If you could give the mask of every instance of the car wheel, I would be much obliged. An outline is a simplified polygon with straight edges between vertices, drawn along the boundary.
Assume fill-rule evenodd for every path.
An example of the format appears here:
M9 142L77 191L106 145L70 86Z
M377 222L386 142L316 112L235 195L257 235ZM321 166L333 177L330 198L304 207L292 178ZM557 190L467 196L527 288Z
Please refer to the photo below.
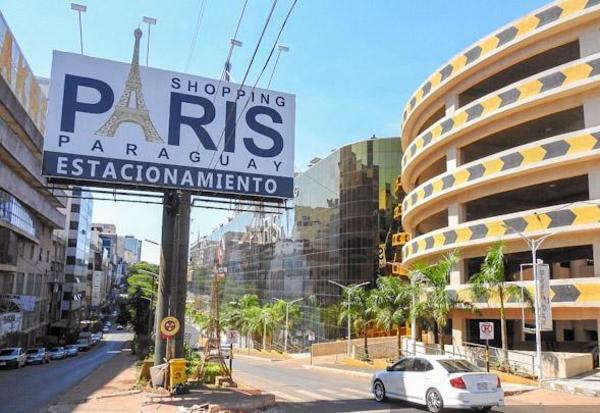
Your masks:
M378 380L374 383L373 387L373 391L374 397L377 402L383 402L387 400L384 384L379 380Z
M430 413L438 413L443 411L443 400L440 393L435 389L430 389L426 395L426 405Z

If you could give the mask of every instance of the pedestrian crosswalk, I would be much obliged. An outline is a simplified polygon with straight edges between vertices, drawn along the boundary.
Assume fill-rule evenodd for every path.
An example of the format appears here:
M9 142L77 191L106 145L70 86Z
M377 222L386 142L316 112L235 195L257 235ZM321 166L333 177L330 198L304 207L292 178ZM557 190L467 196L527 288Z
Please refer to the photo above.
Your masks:
M317 390L313 389L310 390L303 388L288 387L290 388L286 388L274 389L269 392L275 394L276 398L281 401L286 401L296 403L307 403L315 401L322 401L327 400L333 402L339 401L343 402L351 400L369 400L373 398L372 394L369 391L346 387L338 389L328 389L322 388Z

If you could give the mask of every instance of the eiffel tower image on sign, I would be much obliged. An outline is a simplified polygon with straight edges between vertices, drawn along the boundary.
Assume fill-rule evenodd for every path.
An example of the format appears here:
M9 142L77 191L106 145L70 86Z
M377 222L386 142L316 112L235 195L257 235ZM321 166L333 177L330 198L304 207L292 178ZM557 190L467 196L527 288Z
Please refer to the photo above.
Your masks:
M129 73L123 93L108 120L97 130L96 135L113 137L115 134L120 124L129 122L139 125L142 129L147 142L164 142L158 133L152 122L144 101L139 66L139 53L140 39L143 33L139 28L134 31L135 43L133 55ZM135 98L135 103L134 107L129 107L132 100L132 93Z

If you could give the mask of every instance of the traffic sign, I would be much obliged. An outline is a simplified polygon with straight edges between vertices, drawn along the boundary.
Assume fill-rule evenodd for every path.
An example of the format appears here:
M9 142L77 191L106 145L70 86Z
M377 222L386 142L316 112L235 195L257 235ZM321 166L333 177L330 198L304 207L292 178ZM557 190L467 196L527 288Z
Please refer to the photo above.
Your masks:
M481 340L494 340L494 326L493 322L479 322L480 341Z
M160 330L161 334L167 338L173 337L178 333L180 328L180 324L179 320L175 317L171 316L166 316L168 317L163 318L160 324Z

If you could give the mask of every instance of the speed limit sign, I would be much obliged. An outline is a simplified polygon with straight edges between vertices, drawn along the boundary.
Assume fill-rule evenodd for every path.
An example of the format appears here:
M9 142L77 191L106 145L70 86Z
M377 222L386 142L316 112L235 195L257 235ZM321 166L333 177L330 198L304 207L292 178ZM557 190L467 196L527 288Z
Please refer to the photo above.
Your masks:
M164 337L169 338L175 336L179 331L180 327L180 323L177 318L172 316L167 317L163 318L160 324L160 332Z

